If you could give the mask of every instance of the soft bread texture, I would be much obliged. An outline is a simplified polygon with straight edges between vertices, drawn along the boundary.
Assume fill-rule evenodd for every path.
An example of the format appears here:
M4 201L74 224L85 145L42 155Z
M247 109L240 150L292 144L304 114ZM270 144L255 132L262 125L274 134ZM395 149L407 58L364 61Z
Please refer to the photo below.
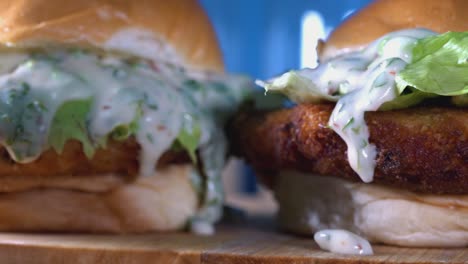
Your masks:
M183 228L195 213L198 207L198 195L193 187L190 179L194 168L190 165L172 165L163 169L158 170L153 177L140 177L133 183L120 186L105 192L96 193L76 191L68 189L60 189L50 188L0 194L0 229L4 231L25 231L100 232L122 233L129 232L166 231Z
M379 0L369 5L352 16L333 31L320 51L320 59L325 60L344 53L361 49L373 41L390 32L410 28L426 28L441 33L449 31L464 31L468 30L468 16L465 14L468 9L468 1L463 0Z
M57 0L6 0L0 2L0 43L8 47L41 47L51 45L67 45L84 47L88 46L128 53L152 59L160 59L198 69L218 71L222 71L223 67L220 51L211 25L205 13L196 0L178 0L174 1L156 0L140 0L136 1L120 0L85 0L64 2Z
M275 188L275 194L280 206L279 215L280 225L287 230L303 234L311 234L321 229L336 228L348 230L364 236L371 241L395 245L417 247L468 247L468 195L454 195L424 195L381 186L361 183L353 183L336 178L307 175L295 172L280 172L276 179Z

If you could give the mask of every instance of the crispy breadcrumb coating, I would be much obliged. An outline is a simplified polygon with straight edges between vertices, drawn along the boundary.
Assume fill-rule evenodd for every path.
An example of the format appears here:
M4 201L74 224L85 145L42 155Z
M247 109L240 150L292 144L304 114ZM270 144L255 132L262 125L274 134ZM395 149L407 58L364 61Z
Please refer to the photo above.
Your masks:
M443 194L468 194L468 108L432 107L418 107L403 110L380 112L368 112L365 117L370 133L370 142L376 145L378 153L374 181L376 183L424 193ZM273 179L272 175L279 170L291 169L323 175L340 177L355 181L361 180L349 165L346 153L347 149L343 140L332 130L326 126L334 106L330 104L309 105L303 104L292 108L270 112L244 112L237 116L228 129L234 153L246 158L267 183Z

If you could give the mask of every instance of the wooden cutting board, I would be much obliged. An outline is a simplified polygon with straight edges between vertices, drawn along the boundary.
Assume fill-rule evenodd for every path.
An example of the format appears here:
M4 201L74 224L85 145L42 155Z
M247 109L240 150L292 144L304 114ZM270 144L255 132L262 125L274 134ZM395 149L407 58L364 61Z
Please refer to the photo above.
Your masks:
M176 264L209 263L242 263L246 264L269 263L381 263L468 263L468 249L412 249L382 246L374 246L375 255L366 257L347 256L328 253L318 249L312 239L297 237L268 230L259 230L248 227L230 226L221 226L216 235L207 237L193 235L186 233L174 233L118 236L110 235L39 234L16 234L0 233L0 263L114 263L172 263Z

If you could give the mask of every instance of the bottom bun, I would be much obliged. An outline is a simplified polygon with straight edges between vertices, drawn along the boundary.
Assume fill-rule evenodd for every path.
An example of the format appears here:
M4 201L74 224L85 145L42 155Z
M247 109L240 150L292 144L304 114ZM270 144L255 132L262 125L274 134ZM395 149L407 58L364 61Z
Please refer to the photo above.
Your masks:
M0 194L0 231L22 231L109 232L117 233L130 232L167 231L183 228L187 222L195 213L198 207L198 196L191 182L191 175L194 168L190 165L173 165L160 170L152 177L140 177L135 181L129 184L125 184L106 192L94 193L63 189L54 189L50 188Z
M365 237L371 241L394 245L417 247L468 247L468 195L435 195L419 194L395 189L372 184L354 183L331 177L323 177L293 172L281 172L277 177L275 184L275 194L280 206L279 213L279 222L282 227L290 231L303 234L312 234L321 229L336 228L349 230Z

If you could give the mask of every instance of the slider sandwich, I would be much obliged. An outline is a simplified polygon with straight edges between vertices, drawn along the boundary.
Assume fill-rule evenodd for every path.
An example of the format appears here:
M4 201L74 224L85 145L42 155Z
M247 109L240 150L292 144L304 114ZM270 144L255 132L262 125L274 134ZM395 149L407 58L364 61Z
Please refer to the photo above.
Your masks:
M291 71L271 80L257 82L267 90L267 98L273 93L284 94L295 103L293 107L271 111L251 110L241 112L232 123L231 138L237 154L244 157L254 168L262 180L274 190L280 207L278 215L280 225L287 230L303 234L311 234L323 229L347 229L372 241L395 245L422 247L428 246L441 247L468 246L468 16L468 2L463 0L380 0L372 3L348 19L332 33L319 50L320 63L317 68Z
M0 231L132 232L163 231L181 229L188 226L201 233L211 233L213 223L221 217L223 196L220 176L226 157L227 144L223 131L224 122L248 94L246 79L224 75L220 51L211 24L197 1L187 0L168 1L158 0L84 0L67 2L51 0L11 1L0 1Z

